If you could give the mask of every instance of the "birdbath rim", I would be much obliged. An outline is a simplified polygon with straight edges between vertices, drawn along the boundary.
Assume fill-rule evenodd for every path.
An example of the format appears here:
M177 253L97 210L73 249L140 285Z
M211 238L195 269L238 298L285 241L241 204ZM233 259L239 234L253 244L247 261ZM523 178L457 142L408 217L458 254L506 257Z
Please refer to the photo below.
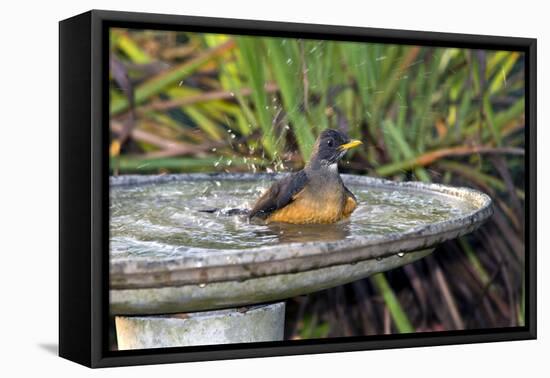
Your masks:
M237 282L276 275L297 273L372 260L378 260L415 251L425 250L445 241L464 235L476 229L493 214L491 197L475 189L414 181L399 182L365 176L341 174L345 185L357 185L390 190L419 192L448 197L460 201L466 201L473 206L473 210L460 216L416 227L404 232L396 232L383 235L358 235L349 240L296 242L251 248L235 249L215 249L182 247L180 253L160 258L136 258L130 257L110 259L110 290L126 290L171 287L186 285L204 285L212 283ZM219 181L223 180L254 181L280 178L286 174L271 173L189 173L151 176L127 175L110 178L110 187L117 187L156 184L183 181Z

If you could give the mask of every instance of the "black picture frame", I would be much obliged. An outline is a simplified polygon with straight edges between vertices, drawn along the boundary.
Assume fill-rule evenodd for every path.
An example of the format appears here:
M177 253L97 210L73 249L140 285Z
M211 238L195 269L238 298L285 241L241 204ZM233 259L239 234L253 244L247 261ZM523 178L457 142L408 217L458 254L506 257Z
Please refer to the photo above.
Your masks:
M90 367L101 367L303 354L485 342L536 339L536 80L536 39L335 26L213 18L93 10L59 22L59 123L59 188L59 356ZM108 123L108 27L117 27L197 31L220 33L294 37L449 47L477 48L521 51L525 53L526 113L526 213L526 283L525 326L507 328L360 337L192 347L128 351L110 351L107 344L109 294L108 279L108 200L109 196Z

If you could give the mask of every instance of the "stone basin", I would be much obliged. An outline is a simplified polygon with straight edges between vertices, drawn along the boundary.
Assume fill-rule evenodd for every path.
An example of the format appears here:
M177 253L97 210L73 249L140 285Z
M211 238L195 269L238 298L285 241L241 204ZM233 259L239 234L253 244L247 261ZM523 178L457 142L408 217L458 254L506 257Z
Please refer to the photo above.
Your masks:
M269 225L250 223L245 217L203 213L198 210L212 208L240 208L250 206L262 190L282 174L181 174L153 176L120 176L111 178L110 283L111 314L139 315L176 313L209 310L276 301L344 284L415 261L431 253L436 245L473 231L492 215L491 198L477 190L417 182L396 182L363 176L342 175L344 182L359 198L359 206L349 219L333 225L313 225L307 226L276 224Z

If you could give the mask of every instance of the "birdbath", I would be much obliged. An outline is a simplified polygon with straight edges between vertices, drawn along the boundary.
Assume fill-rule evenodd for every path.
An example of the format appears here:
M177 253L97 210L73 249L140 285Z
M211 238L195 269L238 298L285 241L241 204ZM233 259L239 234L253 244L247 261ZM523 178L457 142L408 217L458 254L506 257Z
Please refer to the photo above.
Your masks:
M225 215L222 209L243 208L251 205L261 192L281 174L181 174L154 176L117 176L110 179L110 312L114 315L119 349L132 349L281 340L283 336L285 299L348 283L416 261L431 253L438 244L473 231L492 215L491 199L487 195L472 189L417 182L395 182L363 176L342 175L343 182L357 197L360 205L348 220L328 225L312 225L268 224L249 222L246 217ZM206 213L199 210L221 208L222 212Z

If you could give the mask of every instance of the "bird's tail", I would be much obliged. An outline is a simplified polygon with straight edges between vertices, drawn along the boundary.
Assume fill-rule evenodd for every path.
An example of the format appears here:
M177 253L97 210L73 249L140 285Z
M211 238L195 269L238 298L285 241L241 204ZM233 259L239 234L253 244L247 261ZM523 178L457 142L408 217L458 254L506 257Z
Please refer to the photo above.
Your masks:
M248 215L249 215L250 211L250 209L244 208L234 208L230 209L216 208L212 208L208 209L204 209L198 210L199 212L208 213L227 216Z

